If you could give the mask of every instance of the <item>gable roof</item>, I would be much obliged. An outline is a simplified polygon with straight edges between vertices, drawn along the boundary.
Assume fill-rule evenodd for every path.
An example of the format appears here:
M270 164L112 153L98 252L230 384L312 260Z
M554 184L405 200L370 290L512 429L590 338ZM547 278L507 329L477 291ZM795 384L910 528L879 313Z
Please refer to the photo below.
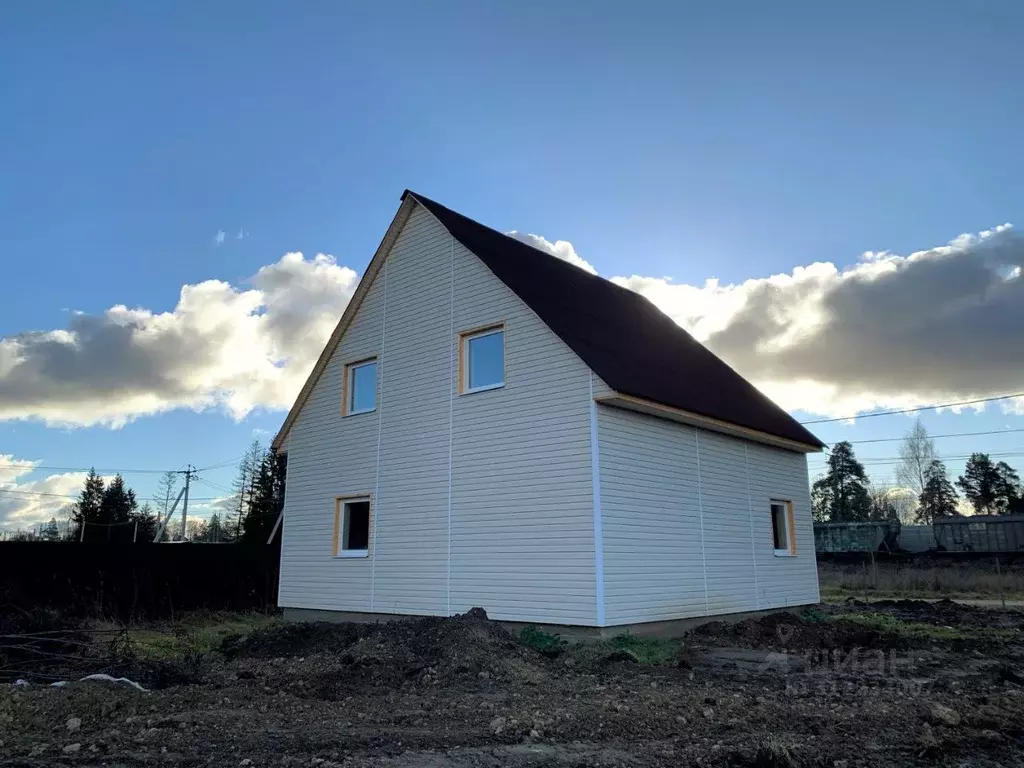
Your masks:
M825 445L799 423L691 336L644 297L481 224L407 189L402 196L402 203L339 322L271 445L279 450L357 310L370 285L417 202L429 211L454 237L488 267L506 285L607 384L618 393L726 425L733 425L818 449Z
M818 448L824 444L776 404L696 340L646 298L468 218L408 189L403 195L403 201L411 196L429 210L457 240L476 256L525 303L611 388L624 394Z

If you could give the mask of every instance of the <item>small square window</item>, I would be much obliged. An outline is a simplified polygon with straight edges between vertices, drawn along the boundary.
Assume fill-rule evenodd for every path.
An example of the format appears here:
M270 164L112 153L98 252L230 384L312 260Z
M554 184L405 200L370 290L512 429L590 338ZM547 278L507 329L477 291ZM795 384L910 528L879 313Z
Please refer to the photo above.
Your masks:
M498 326L462 335L460 338L462 381L462 392L465 393L504 387L504 326Z
M346 365L346 390L345 415L351 415L370 412L376 410L377 385L377 359L373 359Z
M370 516L370 501L367 497L357 499L338 499L336 503L335 536L335 555L342 557L366 557L368 553Z
M778 556L789 556L795 554L795 543L793 529L792 501L773 500L770 505L774 553Z

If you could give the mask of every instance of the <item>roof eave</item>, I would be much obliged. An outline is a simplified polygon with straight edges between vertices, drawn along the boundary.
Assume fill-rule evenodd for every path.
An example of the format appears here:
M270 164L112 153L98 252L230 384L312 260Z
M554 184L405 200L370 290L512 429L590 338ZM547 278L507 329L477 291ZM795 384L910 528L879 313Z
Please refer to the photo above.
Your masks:
M823 444L813 444L782 437L663 404L620 392L616 391L595 397L596 402L615 407L642 413L760 443L801 453L817 453L823 450Z

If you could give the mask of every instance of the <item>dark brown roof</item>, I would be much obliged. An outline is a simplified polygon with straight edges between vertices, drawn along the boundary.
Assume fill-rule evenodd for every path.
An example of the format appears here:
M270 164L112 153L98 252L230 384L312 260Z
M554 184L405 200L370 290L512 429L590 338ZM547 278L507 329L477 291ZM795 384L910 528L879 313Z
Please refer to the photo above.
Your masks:
M402 196L411 195L427 208L457 240L473 253L514 292L608 385L619 392L805 444L824 447L820 440L642 296L487 227L408 189Z

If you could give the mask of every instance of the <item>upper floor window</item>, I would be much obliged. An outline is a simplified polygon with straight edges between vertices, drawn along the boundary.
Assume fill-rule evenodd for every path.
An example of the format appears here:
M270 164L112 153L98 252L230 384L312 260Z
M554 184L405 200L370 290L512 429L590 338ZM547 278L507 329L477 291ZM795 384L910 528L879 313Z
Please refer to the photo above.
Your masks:
M460 334L460 392L465 393L497 388L504 386L504 325L498 325Z
M376 410L377 386L377 359L373 358L346 365L345 379L344 414L349 415L370 412Z

